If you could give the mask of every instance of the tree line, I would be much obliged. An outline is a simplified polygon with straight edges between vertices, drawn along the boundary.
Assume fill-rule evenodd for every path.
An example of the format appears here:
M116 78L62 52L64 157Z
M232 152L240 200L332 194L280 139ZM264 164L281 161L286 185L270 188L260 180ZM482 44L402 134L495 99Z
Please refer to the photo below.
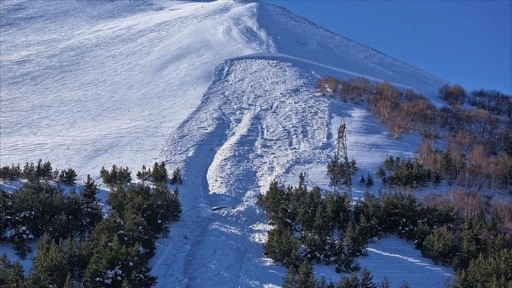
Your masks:
M431 179L427 179L426 183L431 182L437 184L445 180L450 184L456 183L460 186L508 190L511 194L512 180L512 97L494 90L475 90L468 94L461 85L443 85L439 90L439 96L446 104L439 109L427 98L411 90L400 90L387 82L373 83L364 78L341 81L334 77L319 78L317 85L320 93L355 103L368 105L368 109L386 125L393 136L398 137L404 133L416 132L423 136L423 142L417 153L417 159L412 159L413 165L421 164L430 171Z
M351 276L357 284L356 277L363 277L356 272L361 271L356 258L367 254L366 247L373 240L391 234L411 242L421 251L423 256L430 258L437 264L449 265L457 271L452 287L504 287L512 284L512 276L505 267L510 267L512 259L512 205L495 207L488 213L482 210L467 211L471 205L469 195L460 194L445 198L441 201L420 201L410 193L380 192L377 197L367 192L363 198L351 206L347 194L322 193L318 187L308 189L304 184L303 175L297 187L285 187L274 181L264 195L259 196L260 202L273 228L269 231L267 241L264 245L264 254L289 270L284 283L293 283L289 287L378 287L376 286L349 286L349 280L344 278L338 283L326 283L320 279L316 279L317 286L302 286L298 284L308 270L307 265L319 263L335 265L335 271L339 273L356 273ZM507 283L503 286L488 286L493 283ZM461 197L466 197L461 203ZM479 265L486 263L485 267Z
M378 287L374 285L385 285L380 287L390 287L383 283L374 283L371 274L365 269L359 274L360 267L356 258L367 254L366 248L371 239L379 234L371 231L371 226L365 218L357 216L362 212L351 207L348 193L323 195L318 186L308 190L305 184L305 175L301 173L298 187L284 187L274 180L265 194L260 195L259 202L264 209L269 221L273 226L264 245L264 254L279 264L285 266L288 272L284 280L284 287ZM350 273L350 277L344 278L338 283L328 283L323 279L314 279L311 273L311 265L316 263L333 264L337 273ZM359 286L361 283L371 283L375 286ZM363 210L365 206L358 207Z
M0 168L0 180L7 182L12 182L23 178L32 183L36 183L40 181L56 181L61 184L72 185L75 183L77 175L74 169L70 168L61 171L54 169L49 161L45 162L44 163L40 158L37 163L30 162L26 162L22 169L20 164L5 165Z
M57 181L53 180L51 165L47 162L41 165L28 163L26 167L34 167L35 174L21 181L21 187L12 193L0 190L0 240L4 243L9 242L13 244L17 254L24 259L30 251L31 243L38 241L36 255L33 259L32 267L26 278L20 263L8 261L6 254L0 257L0 287L153 287L157 280L150 272L148 262L155 253L155 240L168 232L170 223L178 220L181 213L181 205L178 199L178 190L171 191L165 179L159 183L144 183L130 184L131 174L128 168L113 166L112 170L102 169L102 179L111 189L107 202L110 207L105 214L97 197L98 187L89 175L79 191L73 188L66 194ZM19 165L12 165L8 170Z
M360 104L367 103L371 112L378 116L381 121L387 125L394 136L398 137L404 133L418 132L428 138L436 138L445 134L440 128L446 128L451 134L462 130L472 134L479 139L480 143L487 143L495 153L506 151L512 147L512 136L510 130L510 119L512 115L512 97L495 90L477 90L467 93L464 88L457 84L451 85L446 84L439 88L439 97L447 103L438 110L429 99L409 89L401 90L386 82L373 83L362 77L343 81L331 76L320 78L317 83L317 88L322 95L329 95L345 102L350 102Z

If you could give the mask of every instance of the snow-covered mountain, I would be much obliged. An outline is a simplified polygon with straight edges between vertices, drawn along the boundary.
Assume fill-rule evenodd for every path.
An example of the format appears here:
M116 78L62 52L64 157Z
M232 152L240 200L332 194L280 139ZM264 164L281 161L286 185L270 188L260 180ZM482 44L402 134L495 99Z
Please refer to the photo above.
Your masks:
M0 148L0 165L44 159L61 168L71 167L83 174L98 175L102 166L126 165L135 171L145 164L164 160L172 167L181 166L184 172L185 184L179 194L184 207L181 221L173 226L169 237L160 241L158 253L152 263L153 273L159 277L158 287L258 287L280 285L285 270L264 259L261 247L268 227L262 211L256 204L256 195L267 188L270 181L276 179L293 185L301 171L306 171L311 185L328 186L324 168L333 153L334 141L333 137L342 117L347 121L349 133L349 157L356 160L361 173L373 172L387 155L407 155L413 152L418 141L415 137L393 140L383 126L361 106L341 103L317 95L315 85L319 76L333 75L345 79L362 75L374 81L388 81L400 87L412 88L434 99L438 89L445 81L367 47L332 33L278 6L250 1L188 2L184 1L87 1L4 0L0 4ZM439 286L452 271L437 267L417 254L405 252L408 246L395 244L389 252L382 245L372 248L368 262L378 280L387 275L395 285L407 280L413 287ZM395 269L386 268L390 274L379 273L378 262L392 254ZM214 212L211 207L227 207Z

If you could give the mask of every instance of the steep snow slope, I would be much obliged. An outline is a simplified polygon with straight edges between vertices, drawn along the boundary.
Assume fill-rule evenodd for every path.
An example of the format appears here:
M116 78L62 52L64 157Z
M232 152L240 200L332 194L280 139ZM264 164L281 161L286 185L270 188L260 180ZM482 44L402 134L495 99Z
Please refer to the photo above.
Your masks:
M276 6L263 4L231 1L220 1L208 3L166 2L161 3L122 1L109 2L63 1L56 2L19 0L8 0L1 3L1 116L1 164L23 161L34 161L40 158L50 160L61 167L71 165L83 173L96 174L99 167L117 162L133 168L157 158L165 139L198 104L211 79L214 67L227 59L262 52L270 53L277 52L335 67L348 71L409 86L428 93L435 91L442 81L434 77L364 46L335 35ZM340 76L353 77L350 73Z
M343 117L349 124L350 134L349 153L359 164L362 173L373 172L388 154L407 156L413 149L415 139L402 143L389 137L365 109L357 105L341 104L324 97L315 96L315 73L325 69L303 61L287 58L279 59L248 58L229 60L217 68L212 84L206 92L200 105L182 124L168 141L165 153L170 165L183 167L187 184L182 190L181 197L184 205L183 220L174 227L169 238L162 240L161 247L153 263L153 271L160 276L159 287L202 287L210 285L217 287L261 287L265 285L280 285L284 272L282 268L270 266L262 256L262 246L268 226L263 213L256 203L258 194L266 189L273 178L295 185L301 170L310 173L309 183L328 188L324 165L331 159L334 148L332 136ZM431 287L443 282L450 273L449 269L436 268L428 260L410 257L411 248L401 242L406 255L400 255L403 259L414 259L420 266L412 269L416 274L402 275L403 263L387 270L387 277L397 284L405 280ZM381 247L380 254L371 249L372 258L366 259L367 267L371 268L382 263L383 256L400 254L400 250L388 251ZM417 273L425 273L428 277L417 279ZM336 281L340 276L331 274L329 278ZM382 280L386 274L381 273L375 278ZM356 189L356 197L364 192ZM218 211L211 211L215 207L224 207Z
M0 165L44 159L63 169L71 166L81 173L97 175L101 167L116 164L128 165L132 170L156 160L166 160L170 167L182 166L186 183L180 190L183 212L182 220L173 227L169 238L160 240L157 256L152 261L153 273L159 277L159 287L256 287L280 285L284 270L262 257L262 244L268 229L262 212L256 204L256 195L265 190L273 178L293 185L302 170L308 173L309 184L328 188L324 165L333 153L333 137L342 117L347 121L349 132L349 156L357 161L361 173L373 172L387 155L407 155L413 152L418 139L392 140L379 123L360 106L338 103L317 95L314 87L318 76L333 75L342 78L364 75L375 81L386 80L402 87L412 87L431 96L444 81L369 48L333 34L276 6L240 1L221 1L206 3L179 1L140 2L126 1L102 2L80 1L7 0L1 2L0 26ZM417 257L425 277L419 282L425 287L437 286L452 272L433 270L430 261ZM368 260L370 268L375 267L385 253L410 258L408 247L403 243L391 252L378 245L377 261ZM396 284L408 279L398 264L388 277ZM355 196L361 195L362 187L355 187ZM211 207L225 207L213 212Z
M232 2L196 3L183 3L165 7L148 5L138 6L131 1L118 1L110 3L79 1L59 1L47 6L47 1L14 1L2 1L1 52L1 165L22 161L49 160L61 167L72 166L83 173L97 174L102 165L110 165L116 162L134 168L157 158L169 133L196 107L209 84L215 66L228 58L246 54L272 50L271 43L266 41L264 32L257 30L253 10ZM239 26L254 27L251 33L261 40L256 42L247 38Z
M285 8L269 5L259 5L258 21L267 33L278 37L273 37L277 51L281 53L288 54L301 58L313 60L317 62L365 75L412 87L416 90L430 96L434 96L443 82L441 79L379 52L369 47L360 44L330 32L303 18L288 12Z

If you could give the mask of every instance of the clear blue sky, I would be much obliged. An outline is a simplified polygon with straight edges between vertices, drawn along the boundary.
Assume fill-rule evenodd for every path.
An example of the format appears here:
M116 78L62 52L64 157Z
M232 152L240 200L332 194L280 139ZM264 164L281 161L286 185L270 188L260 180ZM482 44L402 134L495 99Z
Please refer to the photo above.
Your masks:
M468 90L483 88L499 90L512 96L512 0L463 1L463 0L445 1L333 1L262 0L266 2L279 5L327 29L340 35L378 50L388 55L454 83L460 84Z

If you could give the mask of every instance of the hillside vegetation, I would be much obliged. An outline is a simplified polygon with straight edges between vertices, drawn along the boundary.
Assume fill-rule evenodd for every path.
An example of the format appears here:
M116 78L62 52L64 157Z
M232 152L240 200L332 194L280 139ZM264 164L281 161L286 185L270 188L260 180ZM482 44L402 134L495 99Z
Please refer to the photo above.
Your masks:
M4 253L0 259L0 287L153 287L158 279L150 273L149 261L155 254L155 239L168 234L170 223L180 219L181 209L177 190L170 192L165 165L156 164L150 179L154 183L145 182L131 185L131 172L127 168L113 166L111 171L101 169L102 181L112 189L107 201L108 207L104 212L97 196L98 189L96 183L88 176L78 192L74 187L76 174L72 168L60 172L52 168L51 163L40 161L36 164L27 162L22 171L19 166L3 166L1 177L5 181L18 183L19 188L13 194L0 189L0 242L11 243L18 256L23 259L31 252L33 244L37 242L37 249L31 270L26 274L19 263L11 262ZM60 175L74 175L74 177L60 177Z
M495 91L473 91L469 103L487 103L477 108L460 109L466 100L466 93L459 85L440 87L440 97L450 104L438 110L430 101L409 90L403 92L384 82L373 85L365 78L341 81L333 77L319 79L317 87L323 95L337 96L343 101L351 101L366 106L399 137L402 133L421 133L424 139L414 159L403 160L398 157L388 156L376 175L382 179L383 189L393 188L394 192L379 192L378 197L368 192L352 206L348 193L322 193L319 187L307 188L305 174L301 172L298 187L285 187L276 182L271 183L270 188L260 196L260 204L265 210L271 227L264 249L264 254L289 269L284 281L284 287L389 287L389 282L375 283L369 271L363 269L361 274L354 273L360 270L356 257L367 255L366 249L369 243L384 236L392 234L411 242L427 257L440 264L452 266L456 272L455 279L445 285L452 287L506 287L512 285L512 278L507 267L512 266L512 204L509 200L489 202L491 198L506 192L511 193L512 165L510 151L511 140L510 119L512 108L512 98ZM325 278L315 279L311 264L334 264L337 273L352 273L350 277L342 277L338 283L328 283ZM419 199L410 192L431 185L438 187L444 181L455 188ZM452 154L441 149L433 150L432 143L440 140L442 134L448 150L460 157L456 163ZM442 122L448 109L454 118L465 118L464 124L452 121ZM374 178L361 176L361 183L372 187ZM343 183L350 190L350 180ZM330 162L326 170L332 175ZM340 183L331 181L331 185L336 186ZM486 133L492 127L494 133ZM492 171L482 169L489 166Z
M510 229L508 211L510 121L508 98L496 91L467 92L431 74L331 32L280 7L257 1L152 1L1 0L0 11L0 107L0 157L2 200L2 241L1 278L16 284L100 287L277 287L285 285L330 285L388 284L396 286L405 281L416 288L438 287L455 274L461 258L452 264L442 251L425 258L410 239L436 240L437 235L448 235L453 253L459 252L464 222L476 221L475 234L508 235ZM389 203L420 213L405 222L409 226L369 218L395 214L387 209ZM474 275L471 267L489 266L489 276L498 271L489 261L508 257L505 253L490 257L485 246L481 258L465 264L467 275ZM415 223L426 218L424 209L451 211L455 224ZM347 157L335 158L340 121L346 124L348 141ZM327 211L342 211L345 218L335 215L327 224ZM279 238L290 240L287 250L279 250ZM375 214L358 207L370 203L375 203ZM334 267L347 273L360 266L358 274L337 274ZM320 75L332 75L333 85L329 86ZM269 222L264 209L268 203L273 220ZM303 174L299 187L287 187ZM374 228L369 234L362 233L361 226ZM129 169L145 164L138 172ZM165 167L180 167L170 172Z

